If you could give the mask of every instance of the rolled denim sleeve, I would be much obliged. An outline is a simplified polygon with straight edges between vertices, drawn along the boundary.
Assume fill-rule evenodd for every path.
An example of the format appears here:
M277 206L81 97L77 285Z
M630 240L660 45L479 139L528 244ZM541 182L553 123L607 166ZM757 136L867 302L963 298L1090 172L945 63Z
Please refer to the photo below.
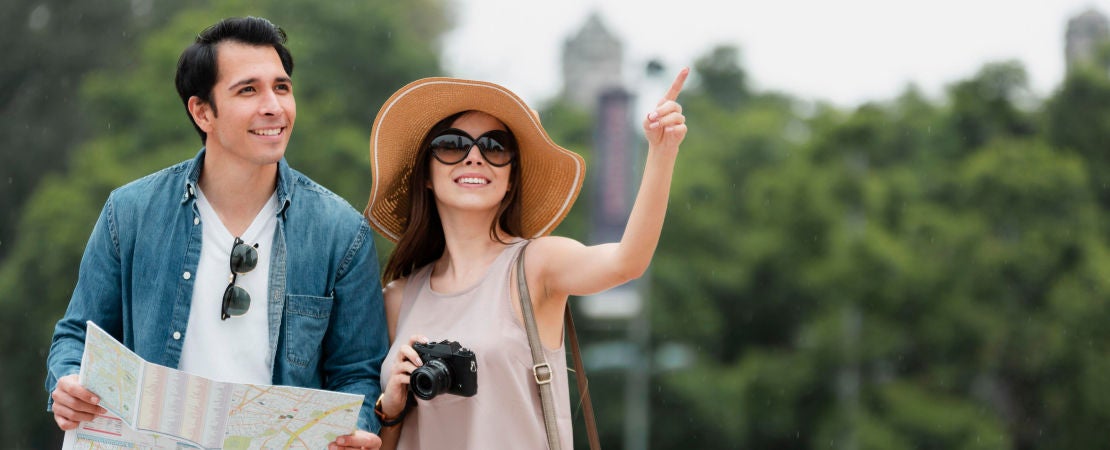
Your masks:
M373 412L373 406L381 392L380 381L380 368L389 346L377 255L371 231L364 218L360 223L357 234L351 243L338 270L334 291L335 306L330 319L329 332L324 344L323 369L326 389L365 395L359 418L358 428L376 433L381 426Z
M48 394L47 409L53 408L49 395L55 388L59 378L79 372L86 334L86 322L90 320L114 335L118 336L121 325L121 264L113 202L111 196L105 204L90 236L79 267L78 281L64 316L56 324L47 361L47 372L45 387Z

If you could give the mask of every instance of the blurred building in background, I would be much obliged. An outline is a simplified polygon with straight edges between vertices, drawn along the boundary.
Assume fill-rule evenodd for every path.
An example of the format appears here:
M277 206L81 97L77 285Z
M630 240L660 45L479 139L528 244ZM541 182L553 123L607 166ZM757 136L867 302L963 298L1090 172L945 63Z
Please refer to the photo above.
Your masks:
M1110 38L1110 22L1105 15L1095 9L1091 8L1068 21L1066 32L1065 54L1066 66L1069 71L1080 65L1087 64L1105 64L1106 57L1100 54L1106 51L1107 42Z
M566 41L563 52L563 98L573 105L591 113L595 119L590 166L587 175L590 224L589 243L619 242L623 234L639 185L643 158L643 141L636 132L632 109L640 90L648 87L634 80L625 80L622 71L624 60L623 43L605 27L596 11L589 16L581 29ZM623 330L594 336L583 350L584 362L588 369L623 372L624 410L620 415L623 421L623 449L640 450L648 448L650 417L649 385L652 371L647 283L645 277L574 302L577 310L604 329Z
M623 87L622 71L623 57L623 44L603 24L598 13L594 12L588 18L582 28L565 42L562 56L563 88L562 96L572 103L586 110L593 111L598 105L598 100L603 92Z

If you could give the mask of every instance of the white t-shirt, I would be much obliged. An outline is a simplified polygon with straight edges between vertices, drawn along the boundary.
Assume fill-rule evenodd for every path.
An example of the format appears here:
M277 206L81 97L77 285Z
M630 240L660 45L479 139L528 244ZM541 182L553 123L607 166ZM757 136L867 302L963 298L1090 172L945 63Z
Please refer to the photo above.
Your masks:
M220 320L223 294L231 279L230 254L236 237L229 232L198 187L197 204L202 226L202 246L192 296L190 313L178 369L219 381L258 384L272 384L272 369L269 350L268 289L272 245L277 223L276 213L278 202L275 192L240 238L249 246L257 243L258 262L253 270L237 276L235 284L249 292L251 300L247 313Z

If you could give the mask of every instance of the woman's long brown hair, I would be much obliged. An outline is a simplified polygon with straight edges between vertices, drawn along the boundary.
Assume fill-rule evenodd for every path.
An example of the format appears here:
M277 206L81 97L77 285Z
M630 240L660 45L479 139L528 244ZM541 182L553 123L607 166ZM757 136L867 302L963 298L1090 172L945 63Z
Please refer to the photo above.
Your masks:
M408 276L417 269L433 262L444 254L445 238L435 201L434 192L428 187L431 158L429 150L430 141L451 126L458 118L472 111L464 111L447 117L432 126L421 142L416 159L408 178L408 191L410 208L406 226L382 273L383 284ZM497 219L490 224L490 237L502 243L498 229L516 238L523 235L520 200L520 172L522 152L518 149L516 157L510 167L510 187L497 210Z

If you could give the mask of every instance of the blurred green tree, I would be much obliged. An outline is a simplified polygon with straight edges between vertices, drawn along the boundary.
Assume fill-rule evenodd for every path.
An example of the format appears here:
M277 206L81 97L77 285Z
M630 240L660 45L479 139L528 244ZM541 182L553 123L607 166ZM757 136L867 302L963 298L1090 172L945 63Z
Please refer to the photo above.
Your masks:
M79 91L85 76L92 70L132 65L135 47L142 37L165 22L170 15L179 9L198 2L193 0L154 5L152 1L116 2L90 2L70 0L13 0L5 3L5 13L0 19L0 25L6 31L0 35L0 47L5 49L5 61L0 70L0 140L7 150L0 155L0 262L18 240L15 231L23 206L37 184L44 176L64 170L69 154L89 136L92 125L81 112Z
M1044 109L1047 140L1057 147L1080 154L1091 166L1091 183L1098 195L1099 202L1104 210L1110 210L1110 155L1105 150L1105 143L1110 141L1110 88L1110 75L1094 66L1080 66L1070 70L1061 86L1048 101Z
M1105 418L1106 407L1081 389L1102 366L1093 356L1110 342L1097 326L1106 309L1099 301L1105 283L1093 278L1106 254L1085 160L1037 139L1036 110L1023 98L1024 68L1009 63L988 65L971 79L954 84L948 103L927 101L913 88L889 103L866 103L848 114L826 105L760 102L761 94L735 112L702 98L720 98L703 84L682 99L692 132L683 147L663 239L652 269L653 329L657 343L681 342L698 353L694 366L656 375L659 391L653 401L652 441L663 447L744 448L1097 448L1097 423Z
M952 107L950 119L954 132L963 145L959 149L964 152L973 151L995 137L1008 136L1030 136L1036 132L1036 124L1030 112L1034 99L1028 85L1028 76L1023 66L1017 61L986 63L973 78L955 83L948 89Z

